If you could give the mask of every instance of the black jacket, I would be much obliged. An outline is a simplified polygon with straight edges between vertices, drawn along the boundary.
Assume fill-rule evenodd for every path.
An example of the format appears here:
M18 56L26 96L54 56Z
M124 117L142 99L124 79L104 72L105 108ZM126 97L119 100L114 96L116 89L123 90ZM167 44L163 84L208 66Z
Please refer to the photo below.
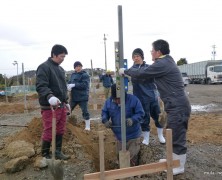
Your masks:
M43 63L37 68L36 77L36 91L38 92L39 98L39 102L41 106L50 106L49 102L48 104L48 99L53 96L57 97L61 102L63 102L67 103L68 98L67 93L67 87L65 77L65 72L63 68L56 63L50 58L48 58L48 60Z

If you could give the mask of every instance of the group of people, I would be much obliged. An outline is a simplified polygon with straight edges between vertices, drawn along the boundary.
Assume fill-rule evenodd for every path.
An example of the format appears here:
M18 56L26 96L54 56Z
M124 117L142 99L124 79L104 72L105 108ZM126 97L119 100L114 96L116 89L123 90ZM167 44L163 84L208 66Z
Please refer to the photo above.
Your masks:
M149 66L144 60L144 54L142 49L138 48L133 51L132 56L134 63L132 67L128 69L120 68L118 73L122 76L130 76L133 87L133 94L125 93L126 123L126 147L130 152L130 160L131 166L138 165L138 154L140 150L140 137L143 137L142 143L149 146L150 128L150 116L154 120L158 136L160 143L164 144L166 141L163 135L163 127L159 121L160 108L159 103L159 97L164 102L165 110L167 114L167 128L172 129L173 135L173 159L180 159L180 167L173 169L173 175L184 173L184 167L186 160L186 135L191 109L189 101L184 89L182 77L180 72L176 64L171 56L168 42L164 40L157 40L152 43L152 50L151 52L153 64ZM65 47L61 45L54 45L51 52L51 57L38 67L36 77L36 89L39 95L39 100L43 122L42 147L42 157L51 158L49 153L52 137L52 115L51 107L56 107L56 120L57 124L56 135L56 158L61 159L66 159L70 158L62 153L62 138L65 131L65 126L67 111L71 112L78 104L82 111L82 115L85 120L85 129L90 131L90 115L88 111L89 85L89 74L83 70L81 62L77 61L74 64L75 71L71 76L67 86L65 75L65 71L60 65L68 53ZM111 128L118 141L117 146L120 151L121 148L121 110L120 103L121 99L116 96L116 86L108 70L100 79L103 83L106 100L102 110L102 122L107 128ZM67 91L71 91L71 100L68 101Z

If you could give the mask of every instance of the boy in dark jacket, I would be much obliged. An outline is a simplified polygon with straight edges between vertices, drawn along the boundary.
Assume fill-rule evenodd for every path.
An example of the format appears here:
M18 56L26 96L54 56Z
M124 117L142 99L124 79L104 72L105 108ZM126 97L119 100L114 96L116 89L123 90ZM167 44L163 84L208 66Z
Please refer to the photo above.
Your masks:
M74 64L74 67L75 71L71 76L67 86L68 90L71 91L71 101L70 99L71 110L75 110L73 109L78 105L79 105L82 111L82 115L85 120L85 130L90 130L90 115L88 111L88 107L89 89L89 84L90 80L89 75L86 71L82 70L82 63L78 61L77 60Z
M126 107L126 149L129 150L130 154L130 160L131 166L139 165L138 164L138 154L140 150L140 141L141 131L140 120L141 122L143 115L144 117L144 111L142 106L139 100L136 96L130 94L126 94L125 100L126 104L125 109ZM121 150L121 117L120 98L117 98L116 93L116 84L113 84L111 88L111 97L107 99L102 110L102 122L107 128L111 128L117 139L117 144L118 150Z
M143 140L142 143L146 145L150 144L149 143L150 129L150 115L155 122L155 126L157 127L157 132L160 143L165 143L165 139L163 136L163 128L158 121L160 110L158 97L158 93L156 85L154 82L154 78L147 78L139 77L141 78L132 77L131 79L133 87L133 94L138 97L142 104L143 108L145 112L145 115L142 122L141 123ZM132 56L132 58L134 62L134 64L131 68L137 69L141 68L145 68L149 66L144 60L144 54L142 50L143 49L137 48L133 51Z

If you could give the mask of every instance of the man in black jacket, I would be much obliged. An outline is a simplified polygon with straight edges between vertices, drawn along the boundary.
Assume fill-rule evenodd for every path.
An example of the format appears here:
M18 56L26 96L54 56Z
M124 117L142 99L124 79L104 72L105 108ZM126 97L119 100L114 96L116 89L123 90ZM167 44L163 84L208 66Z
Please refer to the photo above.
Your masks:
M53 45L51 52L51 57L48 58L48 60L38 66L36 74L36 90L39 96L39 102L41 107L41 111L43 123L42 144L42 156L47 158L51 158L49 151L51 143L52 137L52 120L53 116L51 106L55 107L56 123L56 158L59 159L66 160L70 158L61 152L62 147L62 143L63 135L65 131L66 118L67 110L70 111L70 106L67 101L68 99L67 92L67 88L65 78L65 71L60 65L63 61L65 57L68 53L66 48L61 45Z

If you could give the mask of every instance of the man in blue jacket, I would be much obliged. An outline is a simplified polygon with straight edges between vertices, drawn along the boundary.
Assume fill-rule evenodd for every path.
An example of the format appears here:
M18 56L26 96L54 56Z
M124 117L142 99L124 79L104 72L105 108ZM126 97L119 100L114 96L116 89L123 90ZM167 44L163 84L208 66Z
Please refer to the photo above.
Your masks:
M100 79L101 83L102 81L103 83L105 98L106 99L110 96L111 88L112 84L114 83L113 80L112 75L111 77L111 72L112 71L108 70L107 69L106 74L102 75Z
M141 131L140 120L141 122L143 115L144 117L144 111L142 106L139 100L136 96L129 94L126 93L125 95L126 121L126 148L130 153L130 162L131 166L139 165L138 164L138 154L140 150L140 141ZM121 117L120 98L117 98L116 93L116 84L113 84L111 88L111 97L106 100L104 106L102 110L102 122L107 128L111 128L117 139L117 144L118 150L121 150Z
M142 104L145 114L143 121L141 123L143 140L142 143L146 145L150 144L149 143L150 129L150 115L155 122L155 126L157 127L157 132L160 143L165 143L165 139L163 136L163 128L158 121L160 111L157 88L154 82L154 78L149 78L149 79L141 77L140 78L132 77L131 79L133 87L133 94L138 97ZM149 66L144 60L144 54L142 50L143 49L137 48L133 51L132 56L132 58L134 62L134 64L131 68L137 69L141 68L145 68Z
M74 64L74 67L75 71L71 76L67 86L68 90L71 91L71 101L70 99L71 110L75 110L73 109L78 105L79 105L82 111L82 115L85 120L85 130L90 130L90 115L88 111L88 107L89 91L89 84L90 80L89 75L86 71L82 70L82 63L78 61L77 60Z

